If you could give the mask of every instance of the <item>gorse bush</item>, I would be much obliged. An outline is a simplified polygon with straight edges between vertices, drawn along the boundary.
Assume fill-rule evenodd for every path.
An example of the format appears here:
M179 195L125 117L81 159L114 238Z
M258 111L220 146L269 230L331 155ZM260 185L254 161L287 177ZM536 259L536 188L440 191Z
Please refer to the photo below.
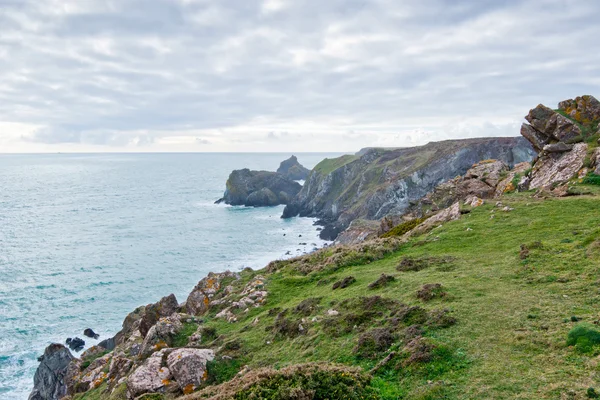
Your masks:
M588 324L577 324L568 334L567 345L571 346L575 346L578 351L585 353L590 352L595 345L600 345L600 333L595 326Z
M412 220L404 222L396 226L389 231L381 235L380 237L385 238L392 237L401 236L410 231L420 224L425 221L425 218L417 218Z

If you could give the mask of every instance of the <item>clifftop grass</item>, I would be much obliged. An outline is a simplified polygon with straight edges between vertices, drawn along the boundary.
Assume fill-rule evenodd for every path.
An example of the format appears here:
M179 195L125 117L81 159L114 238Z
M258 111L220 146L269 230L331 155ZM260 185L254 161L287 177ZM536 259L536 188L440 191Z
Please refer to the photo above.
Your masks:
M567 343L570 331L579 323L593 324L597 319L600 292L597 278L600 268L600 198L592 195L542 200L530 198L531 193L509 194L501 201L515 210L506 213L490 204L478 207L458 220L373 257L360 257L370 250L350 250L337 265L331 249L307 256L303 265L320 264L319 268L295 268L295 262L283 262L267 274L269 297L266 305L239 314L237 324L208 317L206 324L216 330L222 341L239 343L239 359L250 366L282 368L308 362L328 362L360 367L366 371L374 371L370 386L381 399L439 399L509 398L530 399L584 398L589 388L600 385L595 378L598 366L594 355L600 351L593 342L585 353ZM446 294L423 301L416 295L427 284L440 284ZM420 270L396 270L397 266L406 258L428 260ZM357 281L345 288L332 291L331 284L351 275ZM376 289L368 289L383 273L396 278ZM371 304L365 307L357 300L366 296L381 298L382 305ZM313 299L308 314L297 312L297 306L308 298ZM412 340L413 328L409 324L418 324L423 339ZM338 312L345 317L329 317L329 309ZM529 248L527 256L520 255L522 244ZM391 326L394 316L400 325ZM398 319L398 313L411 316ZM377 366L391 356L386 365Z

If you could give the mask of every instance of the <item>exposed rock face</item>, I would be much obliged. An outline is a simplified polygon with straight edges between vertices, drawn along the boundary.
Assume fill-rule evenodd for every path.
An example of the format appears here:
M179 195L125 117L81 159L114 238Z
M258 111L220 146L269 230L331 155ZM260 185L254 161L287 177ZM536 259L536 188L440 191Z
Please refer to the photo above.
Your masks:
M530 162L525 162L515 165L514 167L508 174L506 178L499 182L497 186L496 185L495 197L498 197L507 192L512 191L518 188L513 185L513 181L517 175L523 175L529 170L531 170L532 166Z
M591 156L591 161L592 165L591 165L594 169L593 173L597 175L600 175L600 147L595 149Z
M532 178L529 187L530 189L547 188L565 183L577 175L579 170L583 167L588 147L586 143L579 143L574 146L572 151L561 153L552 153L542 156L535 164L532 171Z
M36 371L34 378L34 388L29 396L29 400L57 400L63 397L67 394L67 388L65 379L69 365L74 358L66 347L60 344L51 344L45 350L44 354L39 359L41 364Z
M289 159L282 161L277 171L279 173L283 175L289 179L296 180L303 180L307 179L308 175L310 174L310 170L309 170L300 164L296 156L292 155Z
M166 349L155 353L149 358L128 377L127 386L130 398L134 398L142 394L160 392L169 384L172 377L171 372L165 364L163 360L168 353Z
M177 313L170 316L162 318L154 325L150 329L144 339L141 349L141 355L144 357L168 347L172 346L174 337L183 327L183 326Z
M160 318L169 316L178 311L179 306L176 298L174 294L170 294L169 296L164 297L157 303L146 306L145 312L142 317L140 322L139 329L143 337L145 337L150 329Z
M262 206L273 206L281 204L287 204L298 194L302 187L300 184L292 180L277 172L259 171L252 171L248 169L234 170L230 175L226 185L226 190L223 198L216 203L223 202L230 205L239 205L259 207Z
M237 279L238 275L229 271L221 273L210 273L196 285L188 297L186 303L187 312L192 315L202 315L207 312L211 305L211 302L217 293L221 288L223 279Z
M533 146L537 151L541 151L545 145L552 143L569 141L581 136L582 132L578 125L560 114L545 106L540 104L535 108L531 110L525 118L531 125L523 124L521 133Z
M593 121L600 120L600 101L589 95L584 95L576 98L563 101L559 103L559 109L565 111L570 117L579 122L584 124Z
M188 393L198 388L208 378L207 367L207 362L213 360L215 355L213 350L205 349L180 348L170 353L167 358L167 364L169 369L183 393Z
M425 233L438 226L446 222L459 219L461 214L460 213L460 204L457 202L450 207L446 209L441 211L435 215L429 218L412 230L405 235L406 239L411 236L420 234Z
M511 166L517 163L531 160L535 154L528 142L522 138L489 138L448 141L432 143L419 147L389 150L381 149L372 149L365 151L359 156L347 156L332 160L326 160L315 167L301 191L284 212L284 218L296 215L321 218L327 224L334 227L332 236L348 227L350 222L358 218L375 220L391 214L401 215L406 211L412 201L418 200L440 183L465 173L477 162L487 159L496 159ZM322 233L329 232L325 228Z

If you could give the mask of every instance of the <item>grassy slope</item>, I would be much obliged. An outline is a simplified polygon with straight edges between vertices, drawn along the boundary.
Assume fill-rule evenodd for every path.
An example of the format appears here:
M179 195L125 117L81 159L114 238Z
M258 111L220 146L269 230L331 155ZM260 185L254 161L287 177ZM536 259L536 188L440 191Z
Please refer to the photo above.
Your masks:
M251 311L234 324L210 319L206 321L229 339L241 338L249 365L280 367L301 362L325 360L371 367L377 362L357 359L351 354L358 337L354 332L335 339L329 337L318 323L310 325L308 334L292 339L275 339L264 328L273 324L274 317L266 315L270 307L292 308L308 297L322 297L320 314L332 307L329 302L349 298L376 294L427 308L450 308L458 321L455 326L429 333L439 342L448 345L454 353L451 368L439 368L439 373L419 374L385 372L377 377L374 384L381 389L382 398L441 398L471 399L476 398L512 398L527 399L556 398L573 389L579 399L588 387L597 385L598 374L597 361L592 357L579 354L565 345L567 334L574 324L569 319L574 315L590 322L595 320L600 297L598 275L600 268L600 252L591 250L590 242L600 239L600 198L593 196L570 197L561 199L535 200L527 194L514 194L502 201L516 210L507 213L497 210L491 220L493 205L489 204L476 209L459 220L437 229L426 238L416 238L402 250L380 261L336 271L331 277L336 279L351 275L358 281L344 290L331 291L331 284L319 286L315 283L324 277L323 272L304 276L284 270L268 277L269 300L266 306ZM434 267L416 272L397 272L394 267L406 255L453 256L457 258L451 270ZM423 305L414 294L424 283L442 283L449 293L448 297ZM377 279L382 272L397 276L396 282L381 290L368 290L367 285ZM531 256L524 261L519 258L519 245L541 241L544 248L531 250ZM431 379L445 383L440 387L427 382ZM260 321L255 327L250 324L257 316ZM434 237L438 240L415 244Z

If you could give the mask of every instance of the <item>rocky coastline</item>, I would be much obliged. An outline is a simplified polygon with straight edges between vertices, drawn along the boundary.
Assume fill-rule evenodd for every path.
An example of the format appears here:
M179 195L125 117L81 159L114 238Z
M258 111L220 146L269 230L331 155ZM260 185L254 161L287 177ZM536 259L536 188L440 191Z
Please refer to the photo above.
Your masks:
M309 383L314 376L336 377L351 376L340 388L369 394L370 377L401 354L405 358L401 367L410 369L417 363L426 363L434 359L434 346L424 337L423 330L447 329L457 322L447 309L426 310L420 307L411 307L376 296L360 298L369 312L357 315L354 302L332 302L324 309L320 309L318 298L307 298L292 308L280 292L299 294L293 285L333 285L333 290L340 290L355 284L356 279L348 275L338 282L331 282L329 275L348 266L367 264L383 259L398 250L414 237L428 234L448 222L458 220L490 201L494 204L490 216L509 214L515 210L502 202L507 193L527 192L535 199L577 196L576 184L587 177L600 175L600 129L600 103L590 95L562 102L556 110L540 105L530 111L521 130L522 138L499 138L441 142L410 149L369 149L358 155L323 161L310 172L303 187L288 184L298 177L298 168L272 172L242 170L232 172L223 201L229 204L260 206L287 204L284 217L303 216L320 217L326 226L325 235L339 240L337 246L287 260L274 261L261 271L210 273L197 284L183 303L172 294L135 310L126 317L119 332L113 337L87 350L78 359L62 344L53 344L46 348L35 376L30 400L83 399L82 394L93 392L112 400L185 398L202 399L256 398L239 396L268 381L286 382L296 376ZM280 371L276 369L261 370L265 365L238 365L236 360L245 360L244 343L228 336L233 327L261 339L262 346L269 346L276 340L290 340L302 336L321 323L333 339L358 329L358 340L353 351L359 357L380 357L369 372L349 367L326 364L296 364ZM446 296L441 284L424 285L417 295L424 302ZM418 271L423 266L407 258L398 267L398 271ZM402 324L402 347L390 347L396 338L388 326L396 327ZM315 392L299 384L294 389L300 398L313 398ZM452 259L427 258L420 263L452 264ZM387 285L396 279L383 274L374 289ZM359 330L364 318L370 325L381 324L376 330ZM348 330L341 332L330 331L336 322ZM281 271L294 271L295 275L283 279ZM308 358L315 354L303 343ZM388 319L379 319L384 312L390 314ZM219 332L209 322L224 328ZM289 164L299 165L294 156ZM234 373L223 373L229 367Z

